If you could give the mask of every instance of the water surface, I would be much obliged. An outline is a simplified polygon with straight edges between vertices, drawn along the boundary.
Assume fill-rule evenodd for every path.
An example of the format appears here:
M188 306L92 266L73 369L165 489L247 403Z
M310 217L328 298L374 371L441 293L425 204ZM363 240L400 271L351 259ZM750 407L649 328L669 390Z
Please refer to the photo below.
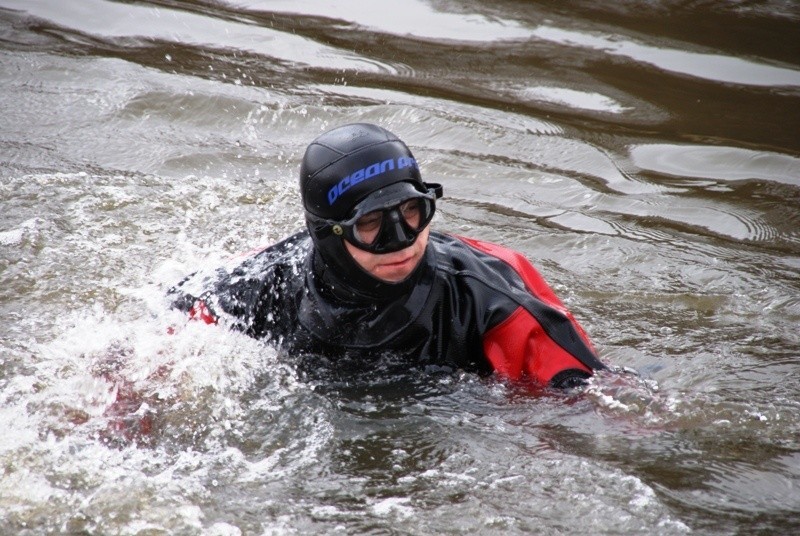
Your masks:
M0 532L14 534L305 534L309 533L788 534L800 530L800 38L800 10L794 2L687 2L672 0L603 3L434 1L360 2L216 1L0 0L0 425ZM307 379L269 347L240 335L189 323L165 307L163 292L184 275L280 239L303 225L295 180L305 144L326 129L353 120L379 123L408 141L427 179L446 185L434 225L442 230L505 243L528 255L589 332L605 362L638 373L598 376L584 392L558 393L466 375L398 373L387 356L361 374Z

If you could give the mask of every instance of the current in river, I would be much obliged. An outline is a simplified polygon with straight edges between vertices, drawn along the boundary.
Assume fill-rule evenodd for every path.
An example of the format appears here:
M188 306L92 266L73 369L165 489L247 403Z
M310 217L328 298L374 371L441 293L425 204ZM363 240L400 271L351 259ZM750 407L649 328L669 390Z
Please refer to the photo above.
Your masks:
M0 534L126 535L421 534L798 534L800 527L800 5L791 0L449 1L205 0L0 0ZM296 181L305 145L328 128L355 121L375 122L399 135L413 150L425 180L445 185L433 224L438 230L505 244L527 255L586 329L604 361L629 373L597 375L585 389L561 393L469 374L388 373L381 362L360 374L311 381L268 345L240 334L194 323L166 307L165 291L186 275L283 238L304 226Z

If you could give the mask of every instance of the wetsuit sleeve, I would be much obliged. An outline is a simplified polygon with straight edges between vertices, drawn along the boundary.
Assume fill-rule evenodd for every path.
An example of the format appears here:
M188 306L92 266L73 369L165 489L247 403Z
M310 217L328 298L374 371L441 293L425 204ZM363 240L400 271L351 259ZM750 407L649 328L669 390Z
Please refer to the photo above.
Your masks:
M197 299L194 303L188 310L189 320L198 320L208 324L215 324L218 322L218 318L212 311L206 302L201 299Z
M186 280L168 290L168 298L172 308L185 312L188 316L190 320L198 320L210 324L216 324L219 318L207 301L210 294L208 292L202 297L197 297L184 291L181 286Z
M529 303L521 303L509 316L486 332L483 337L484 353L497 373L514 380L527 376L544 385L548 384L558 387L566 387L578 384L591 375L593 370L606 368L598 359L586 333L539 273L522 254L498 245L471 239L463 239L470 245L506 263L523 282L526 290L535 299Z
M516 381L526 375L544 385L549 384L559 387L571 386L590 376L592 370L559 344L546 333L538 321L524 308L520 306L504 321L486 333L483 339L484 352L496 372L502 376Z
M211 324L224 324L227 328L239 331L255 338L281 338L296 330L296 298L304 283L303 271L311 246L311 240L305 230L272 245L256 249L231 259L223 266L211 271L198 272L189 276L168 291L168 297L173 308L186 312L189 318Z

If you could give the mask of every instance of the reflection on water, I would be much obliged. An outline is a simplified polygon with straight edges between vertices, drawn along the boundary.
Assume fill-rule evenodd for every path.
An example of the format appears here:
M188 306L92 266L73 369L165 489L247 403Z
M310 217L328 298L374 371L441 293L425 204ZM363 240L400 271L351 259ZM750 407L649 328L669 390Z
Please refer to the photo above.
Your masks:
M0 313L0 425L0 532L130 534L418 533L795 533L800 526L800 382L800 220L798 8L787 2L536 2L406 2L160 1L129 3L101 0L71 2L0 0ZM590 333L606 362L636 373L600 375L582 392L554 393L461 374L394 370L385 361L357 376L303 377L288 357L243 336L189 323L164 307L163 291L188 272L225 263L240 252L275 241L303 225L295 183L299 159L308 141L331 126L354 121L376 121L408 140L427 178L446 184L435 224L439 229L505 243L528 254Z
M336 69L375 70L375 65L366 59L350 57L348 53L322 45L311 40L276 31L267 27L200 15L185 10L120 4L103 0L81 0L65 10L65 6L46 0L4 1L4 6L20 10L53 22L65 30L98 38L116 40L122 38L132 38L141 42L155 41L208 48L231 49L268 57L270 61ZM241 73L241 77L231 81L240 84L247 81L247 73ZM168 52L163 58L169 62L173 60Z
M532 32L533 36L560 44L590 48L607 54L623 56L632 60L639 64L649 64L665 71L683 74L717 82L773 87L789 86L796 87L800 84L800 73L795 69L778 67L718 54L709 54L690 51L649 46L622 40L617 35L609 38L556 28L541 26Z
M472 12L461 13L443 11L426 2L418 0L387 0L379 4L367 5L357 0L349 0L333 3L322 1L312 1L299 4L290 0L260 1L234 0L231 4L244 10L321 17L337 20L342 20L371 32L438 41L492 42L527 38L530 34L525 27L512 20L505 20Z
M644 171L652 171L677 177L714 179L718 181L744 181L751 180L783 183L794 186L800 186L800 159L789 155L764 151L756 151L734 147L693 145L648 144L631 148L631 156L635 165Z

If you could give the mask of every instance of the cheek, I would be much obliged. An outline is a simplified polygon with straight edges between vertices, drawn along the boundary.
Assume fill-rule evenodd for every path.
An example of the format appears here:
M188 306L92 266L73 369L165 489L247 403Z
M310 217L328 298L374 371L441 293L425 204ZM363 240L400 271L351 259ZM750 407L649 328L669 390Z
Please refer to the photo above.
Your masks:
M376 256L370 253L360 249L354 246L345 240L344 243L348 252L358 265L369 272L374 268Z
M419 252L423 252L427 245L429 238L430 228L429 224L419 235L414 245L416 246Z

